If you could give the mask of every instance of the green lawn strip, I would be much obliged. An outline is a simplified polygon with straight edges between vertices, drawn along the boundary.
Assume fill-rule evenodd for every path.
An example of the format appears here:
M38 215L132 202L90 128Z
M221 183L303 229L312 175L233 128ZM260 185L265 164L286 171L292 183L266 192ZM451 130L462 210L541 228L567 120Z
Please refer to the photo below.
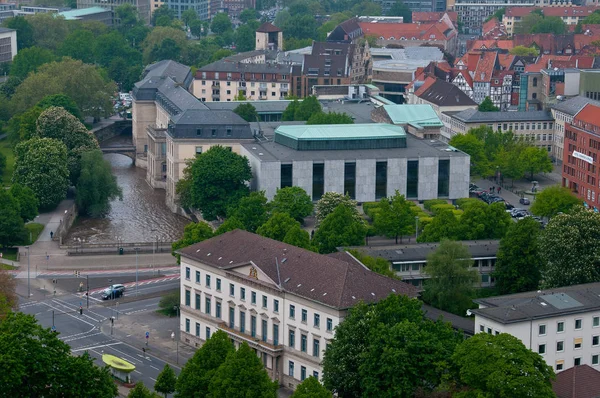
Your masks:
M44 225L43 224L35 223L29 223L24 225L28 232L28 237L32 237L29 243L27 244L33 244L37 239L39 235L43 230L44 229Z
M0 249L0 253L2 253L2 258L8 260L13 261L17 261L18 248L7 248L5 249ZM4 269L8 270L13 269L15 268L10 266L11 265L0 264L0 269Z

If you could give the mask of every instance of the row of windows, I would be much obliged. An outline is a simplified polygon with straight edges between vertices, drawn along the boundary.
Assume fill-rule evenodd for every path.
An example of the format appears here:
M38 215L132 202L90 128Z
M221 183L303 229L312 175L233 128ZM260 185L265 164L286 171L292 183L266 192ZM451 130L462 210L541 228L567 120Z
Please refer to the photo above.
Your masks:
M189 318L185 318L185 329L186 333L191 333L190 330L191 322ZM195 325L195 335L196 337L200 337L200 332L201 328L200 323L196 322ZM210 338L211 334L211 328L206 326L205 331L207 341Z
M295 364L293 361L289 361L288 372L289 376L294 377L295 369ZM300 373L300 380L302 381L306 379L307 375L307 370L305 366L301 366ZM319 378L319 374L317 371L313 371L313 376L318 379Z
M581 330L583 327L583 318L579 318L574 320L573 327L574 325L574 330ZM538 336L546 336L547 328L546 324L538 324ZM556 325L556 329L557 333L561 333L565 331L565 321L558 321ZM594 316L592 319L592 326L595 328L600 326L600 316Z
M583 338L573 338L573 349L578 350L582 348L583 344ZM563 340L556 342L556 353L564 352L565 345ZM546 348L547 344L546 343L538 344L538 354L546 354L547 350ZM596 347L600 346L600 336L596 335L592 337L592 347Z
M591 356L591 364L594 366L598 366L600 363L600 356L597 354L595 354ZM564 368L564 360L561 359L556 361L556 365L555 366L557 371L563 370ZM580 366L581 364L581 357L574 357L574 366Z

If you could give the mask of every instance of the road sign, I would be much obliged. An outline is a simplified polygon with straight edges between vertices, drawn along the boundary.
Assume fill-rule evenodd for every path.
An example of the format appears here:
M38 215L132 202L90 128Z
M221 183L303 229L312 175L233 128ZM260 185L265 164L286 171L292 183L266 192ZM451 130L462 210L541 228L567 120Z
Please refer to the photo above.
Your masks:
M150 338L149 337L149 332L147 331L145 335L146 339Z

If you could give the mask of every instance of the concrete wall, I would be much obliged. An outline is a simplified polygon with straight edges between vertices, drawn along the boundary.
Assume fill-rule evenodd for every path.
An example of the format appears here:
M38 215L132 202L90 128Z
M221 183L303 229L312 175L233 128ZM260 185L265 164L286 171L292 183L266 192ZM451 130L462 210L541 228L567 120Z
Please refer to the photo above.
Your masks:
M260 165L260 173L261 177L258 184L258 190L265 191L265 196L270 200L272 200L281 184L281 162L262 162ZM295 171L294 169L292 177L294 178Z
M148 145L146 128L147 126L156 124L156 119L157 113L154 101L142 101L134 100L132 106L132 138L133 144L136 148L136 154L139 156L145 157L144 152L145 145Z
M456 199L469 197L470 164L470 157L454 157L450 158L449 194L449 199Z
M418 176L419 180L418 189L418 200L420 201L438 198L437 197L438 181L438 158L428 157L421 157L419 160L419 171Z
M324 162L324 192L336 192L344 194L344 182L343 178L344 174L344 160L330 160Z
M293 185L301 188L305 190L310 197L312 197L313 164L313 161L293 161L293 171L292 175L293 181Z
M356 182L355 197L358 202L374 201L375 199L376 166L376 159L357 159L356 164Z
M402 158L400 159L388 159L387 184L387 196L389 197L394 195L397 189L402 195L406 195L407 173L407 158Z

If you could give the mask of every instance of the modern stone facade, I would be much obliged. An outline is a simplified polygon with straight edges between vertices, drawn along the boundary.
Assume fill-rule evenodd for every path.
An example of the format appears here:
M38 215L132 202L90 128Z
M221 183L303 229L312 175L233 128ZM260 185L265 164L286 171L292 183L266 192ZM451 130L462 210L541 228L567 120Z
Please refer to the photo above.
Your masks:
M0 27L0 63L7 62L11 62L17 53L17 31L12 29L4 28Z

